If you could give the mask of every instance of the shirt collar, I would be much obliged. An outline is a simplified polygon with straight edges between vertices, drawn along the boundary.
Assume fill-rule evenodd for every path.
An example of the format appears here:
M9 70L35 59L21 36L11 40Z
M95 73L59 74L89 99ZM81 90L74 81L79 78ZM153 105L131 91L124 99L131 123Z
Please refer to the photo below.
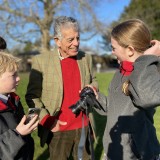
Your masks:
M5 96L7 95L0 94L0 100L6 104L10 96L11 95Z
M61 56L59 49L58 50L59 59L61 60L65 59L65 58Z

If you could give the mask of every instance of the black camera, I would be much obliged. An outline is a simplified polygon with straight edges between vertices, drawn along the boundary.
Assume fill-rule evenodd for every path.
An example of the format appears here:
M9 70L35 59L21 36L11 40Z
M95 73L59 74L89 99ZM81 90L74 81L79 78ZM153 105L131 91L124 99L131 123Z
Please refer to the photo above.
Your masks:
M104 111L104 110L100 104L96 99L96 97L92 88L88 87L86 87L83 89L82 90L80 94L80 99L81 100L77 101L77 103L69 107L72 111L74 114L79 115L81 111L86 111L86 112L90 110L88 109L92 109L94 107Z

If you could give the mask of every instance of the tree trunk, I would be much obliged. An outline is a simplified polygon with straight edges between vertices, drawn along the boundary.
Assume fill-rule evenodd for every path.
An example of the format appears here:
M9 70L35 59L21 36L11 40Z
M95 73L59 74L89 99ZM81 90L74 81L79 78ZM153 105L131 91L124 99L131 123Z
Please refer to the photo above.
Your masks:
M45 29L43 30L42 31L41 43L42 42L41 44L42 46L41 45L42 49L47 50L51 49L50 48L50 35L48 31L48 30Z

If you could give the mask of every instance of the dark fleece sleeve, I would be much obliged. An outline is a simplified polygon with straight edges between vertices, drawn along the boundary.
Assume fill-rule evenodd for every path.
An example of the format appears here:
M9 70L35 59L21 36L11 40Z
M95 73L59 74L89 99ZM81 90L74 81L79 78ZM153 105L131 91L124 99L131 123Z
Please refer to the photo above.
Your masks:
M134 64L134 70L131 75L130 78L130 82L129 91L131 92L132 100L133 98L133 103L137 106L139 106L143 108L153 108L159 105L160 105L160 82L159 63L159 59L157 56L151 55L145 55L140 57L139 57Z
M9 160L14 159L18 152L24 144L24 141L20 135L18 134L13 130L10 130L9 128L9 130L5 132L2 134L0 134L0 159Z

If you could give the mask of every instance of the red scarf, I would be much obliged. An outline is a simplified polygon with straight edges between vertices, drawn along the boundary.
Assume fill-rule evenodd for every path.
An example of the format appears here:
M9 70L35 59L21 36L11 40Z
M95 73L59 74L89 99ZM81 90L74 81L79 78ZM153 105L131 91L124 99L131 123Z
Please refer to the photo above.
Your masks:
M122 61L124 62L121 62L120 69L120 73L125 76L129 76L132 72L134 69L133 62L126 61Z
M7 110L9 107L13 109L14 110L16 110L16 106L17 107L20 100L19 96L12 92L11 94L10 92L10 98L9 96L8 100L6 104L1 100L0 101L0 111Z

